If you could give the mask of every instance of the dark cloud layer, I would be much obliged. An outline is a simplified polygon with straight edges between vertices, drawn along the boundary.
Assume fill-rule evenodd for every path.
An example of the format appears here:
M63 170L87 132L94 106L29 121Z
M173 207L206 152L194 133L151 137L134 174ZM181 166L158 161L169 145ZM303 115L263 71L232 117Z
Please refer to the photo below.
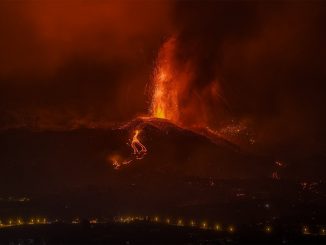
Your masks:
M220 83L225 103L220 103L226 112L215 106L215 122L218 123L230 117L251 122L256 134L257 145L265 147L279 155L283 156L316 152L323 152L325 145L324 137L326 132L323 125L326 121L324 92L325 88L324 82L326 77L325 62L326 54L324 46L326 40L325 27L325 4L321 2L280 3L236 2L208 2L204 4L197 2L179 2L179 9L180 13L177 18L178 29L182 34L185 54L198 61L199 73L198 85L211 81L211 77L216 77Z
M65 127L72 124L97 126L130 119L138 114L146 113L148 106L146 87L149 82L157 52L164 39L174 34L178 34L180 62L191 58L196 65L196 81L193 89L199 89L213 79L217 80L223 97L218 105L212 103L212 125L217 126L232 119L249 121L254 129L260 149L281 155L296 154L324 153L326 130L325 95L325 41L326 5L322 2L270 2L166 1L80 1L58 2L54 1L32 2L9 1L0 3L0 107L2 127L25 124L46 127Z

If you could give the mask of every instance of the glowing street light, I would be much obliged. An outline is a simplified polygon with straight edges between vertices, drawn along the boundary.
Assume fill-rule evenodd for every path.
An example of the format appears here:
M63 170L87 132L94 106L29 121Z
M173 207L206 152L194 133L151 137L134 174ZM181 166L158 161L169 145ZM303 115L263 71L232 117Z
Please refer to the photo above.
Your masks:
M310 234L309 228L306 226L304 226L303 229L303 234L307 235Z
M272 231L272 227L270 226L266 226L265 229L266 234L267 233L271 233Z
M207 223L205 222L202 223L202 228L205 229L207 228Z
M235 229L233 226L229 226L228 229L229 232L232 233L236 230Z

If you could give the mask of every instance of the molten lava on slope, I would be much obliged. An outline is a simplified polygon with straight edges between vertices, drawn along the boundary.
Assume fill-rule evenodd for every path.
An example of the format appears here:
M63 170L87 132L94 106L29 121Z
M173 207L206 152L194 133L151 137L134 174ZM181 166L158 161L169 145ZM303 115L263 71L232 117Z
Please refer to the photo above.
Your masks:
M130 154L129 159L132 159L123 171L146 174L147 173L155 173L174 174L188 176L195 176L225 178L232 178L256 176L268 176L268 170L269 161L242 152L237 146L214 134L204 133L207 131L197 131L176 125L169 120L149 117L140 117L126 123L117 130L121 131L125 135L132 135L129 139ZM139 132L136 134L132 133Z

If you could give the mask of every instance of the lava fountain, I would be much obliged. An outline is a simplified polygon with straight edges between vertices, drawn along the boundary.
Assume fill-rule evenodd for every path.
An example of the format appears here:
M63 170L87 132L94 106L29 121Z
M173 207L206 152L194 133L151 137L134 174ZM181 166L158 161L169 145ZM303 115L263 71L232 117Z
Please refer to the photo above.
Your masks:
M151 102L149 110L150 116L155 118L166 119L180 126L188 128L201 127L206 127L210 120L209 116L211 113L208 109L216 103L219 96L219 89L217 80L213 77L202 78L199 69L198 65L200 58L195 50L188 52L184 48L176 36L173 36L164 43L160 49L156 60L151 87Z
M147 153L147 148L141 143L139 138L141 131L140 129L137 129L133 131L133 135L131 139L130 140L130 145L133 151L133 156L127 159L124 159L121 155L117 154L113 154L108 156L108 161L112 162L112 165L115 170L119 170L123 165L128 165L134 161L135 160L140 160L144 158Z
M156 67L154 71L153 84L152 99L150 111L151 116L156 118L167 119L171 121L177 122L180 116L179 113L179 106L178 99L179 91L175 87L180 85L175 81L175 71L173 65L174 56L176 45L176 38L171 38L161 47L156 63Z

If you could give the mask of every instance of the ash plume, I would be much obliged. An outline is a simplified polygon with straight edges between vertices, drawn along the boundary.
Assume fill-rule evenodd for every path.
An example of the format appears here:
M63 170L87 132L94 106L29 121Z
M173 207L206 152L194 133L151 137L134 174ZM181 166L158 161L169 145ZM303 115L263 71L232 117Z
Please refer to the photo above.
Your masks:
M193 1L115 1L106 2L100 1L88 2L72 1L68 3L48 1L36 2L0 2L0 32L5 33L0 40L0 128L23 127L48 129L59 128L64 130L80 127L101 128L110 127L118 122L127 121L140 114L146 114L151 104L150 99L145 92L146 84L150 83L156 59L164 42L176 34L176 52L172 55L178 72L187 66L191 75L179 104L183 112L178 116L184 125L204 124L216 129L227 128L229 124L242 125L245 121L256 133L257 151L271 154L288 155L322 153L325 146L325 110L324 81L326 77L324 61L326 56L324 45L326 37L324 30L326 6L324 2L290 2L280 3ZM195 110L200 116L193 117Z

